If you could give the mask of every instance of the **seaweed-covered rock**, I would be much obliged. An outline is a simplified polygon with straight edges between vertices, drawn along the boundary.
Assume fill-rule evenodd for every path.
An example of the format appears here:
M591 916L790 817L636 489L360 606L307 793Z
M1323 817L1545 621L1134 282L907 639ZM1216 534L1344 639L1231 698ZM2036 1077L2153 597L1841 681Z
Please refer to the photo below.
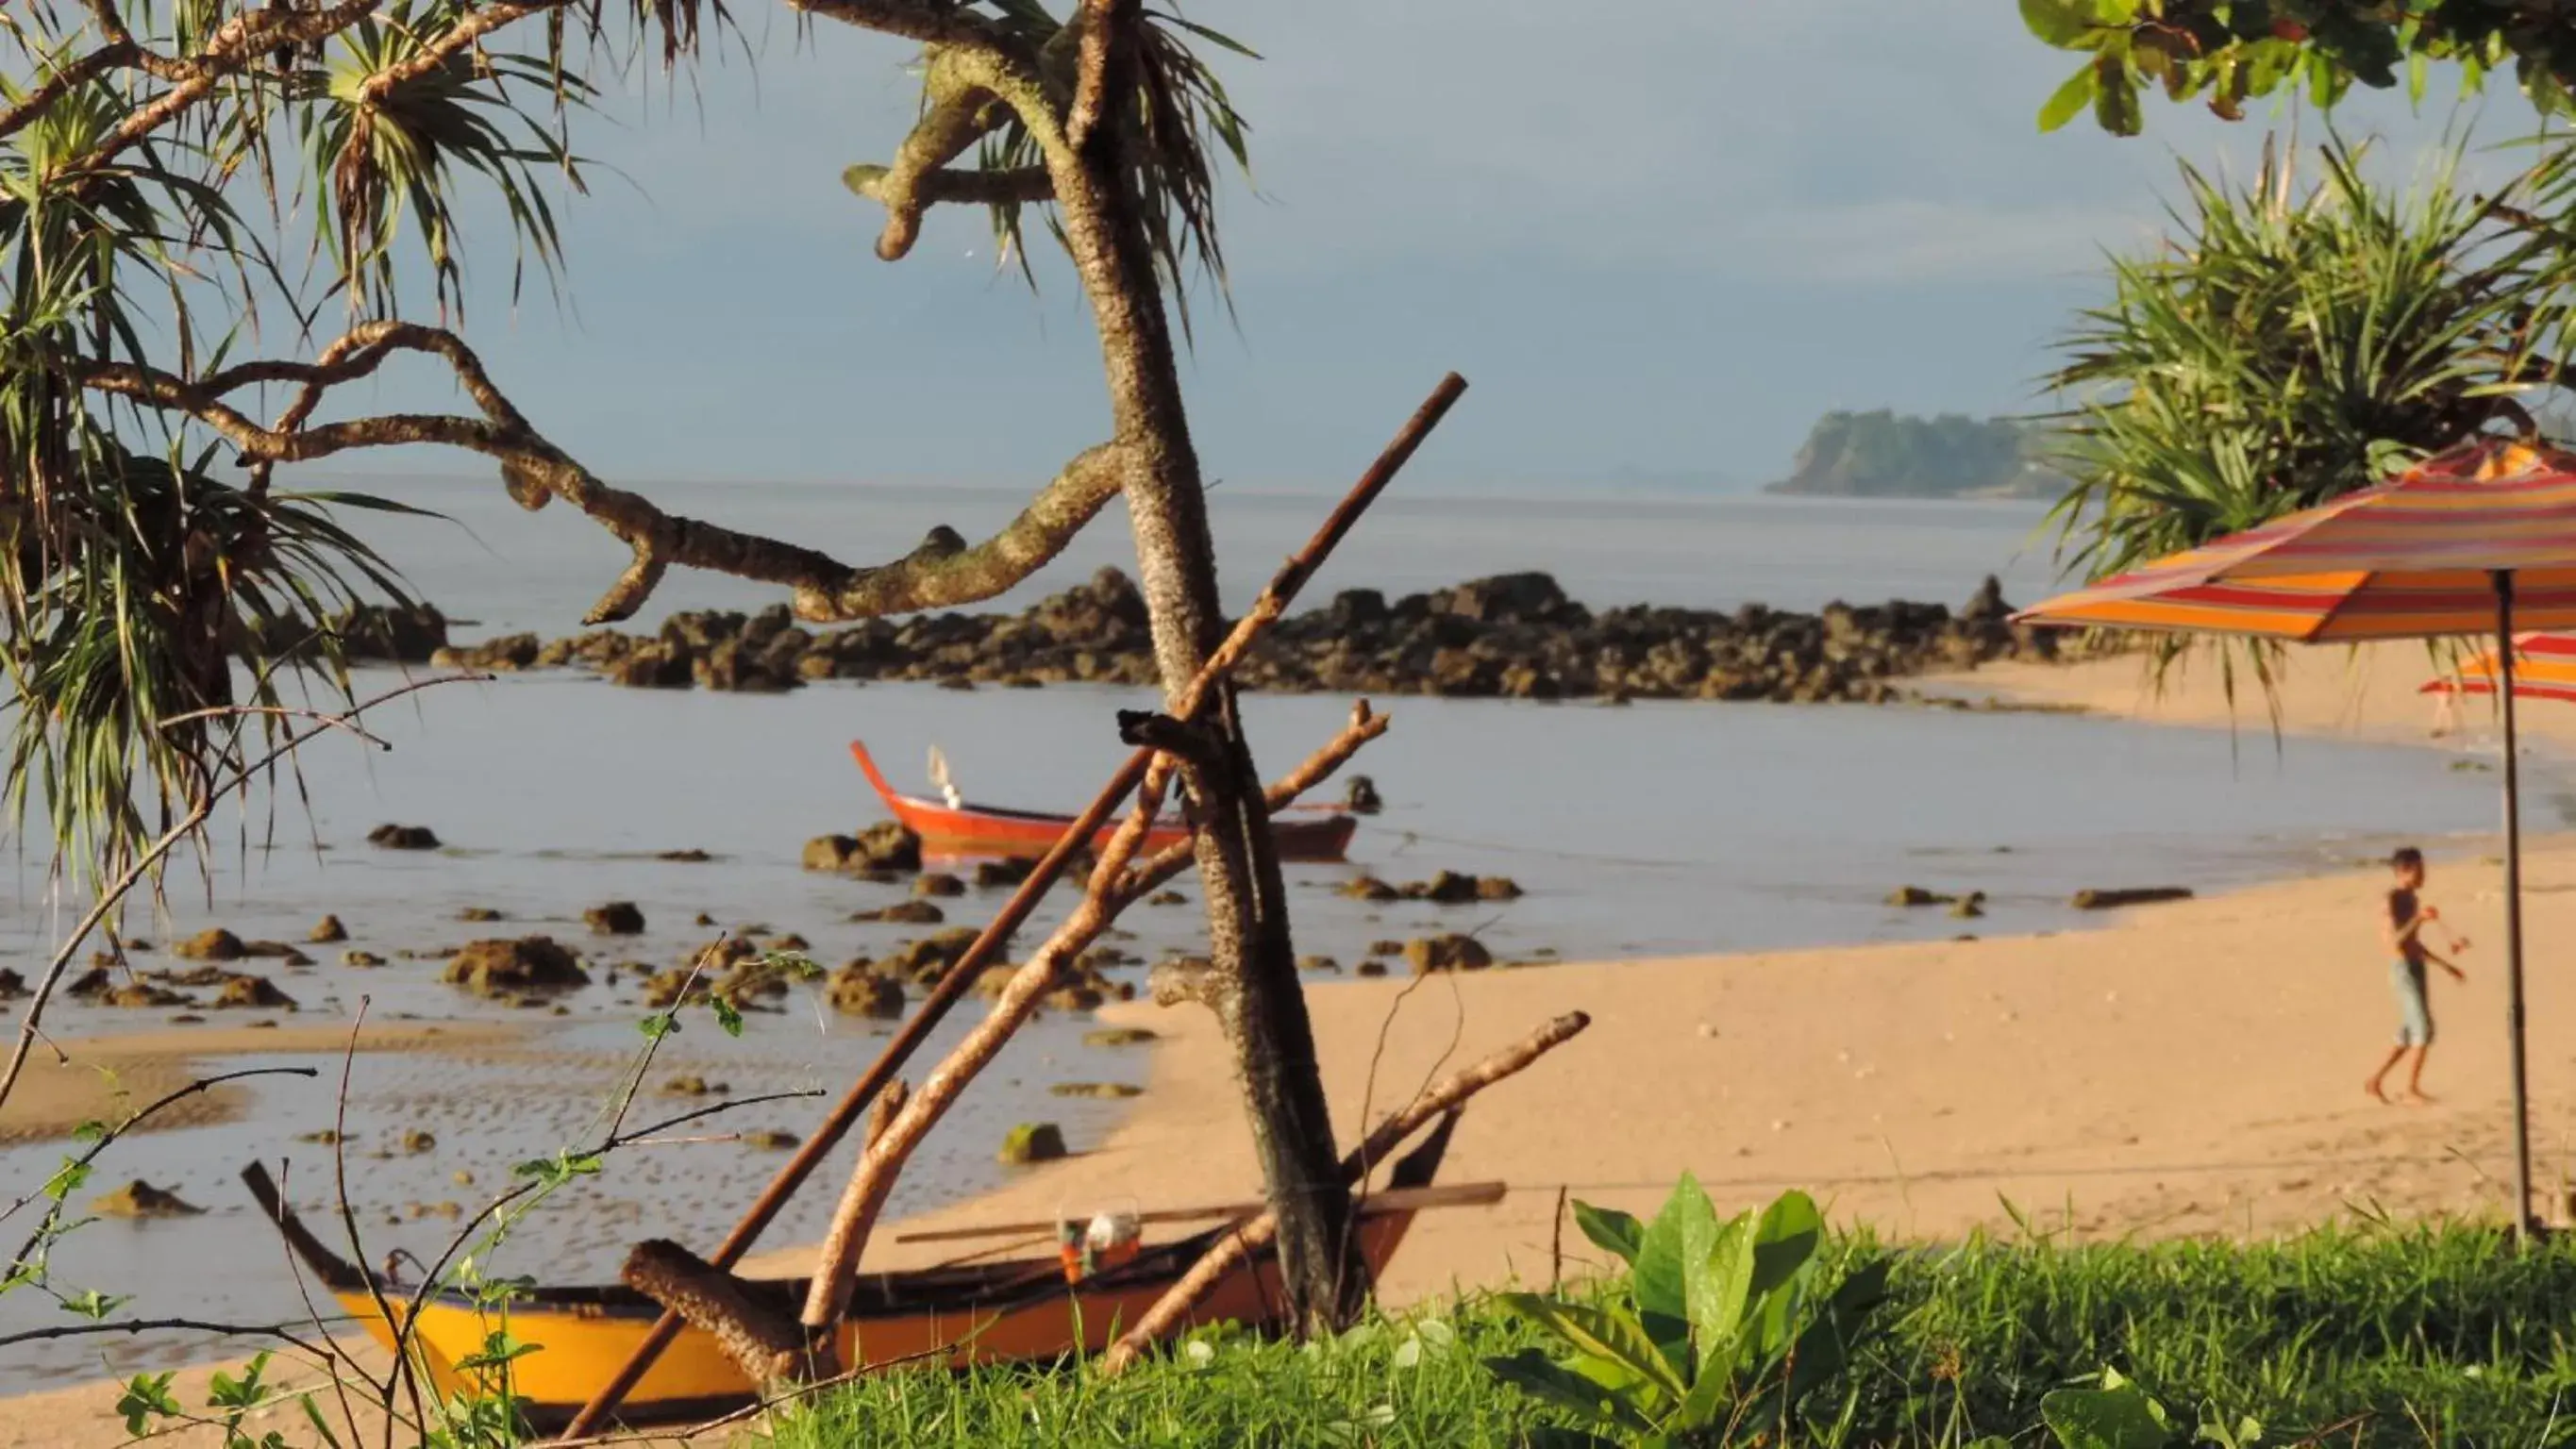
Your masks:
M1401 892L1394 886L1376 876L1364 874L1344 882L1336 888L1338 894L1348 898L1381 903L1395 901L1401 897Z
M594 934L616 936L640 934L646 930L645 917L633 901L611 901L584 911L584 921Z
M945 919L944 911L937 905L925 900L910 900L882 907L852 913L847 919L855 923L941 924Z
M225 982L211 1004L220 1008L266 1008L292 1010L299 1009L296 1001L266 978L252 975L235 975Z
M986 889L1019 885L1033 873L1036 862L1032 859L1014 858L978 861L973 871L972 882L974 886Z
M513 939L503 938L473 941L460 948L447 963L444 980L485 996L513 996L521 993L565 990L588 985L590 977L580 966L578 955L544 935Z
M116 1190L93 1199L89 1210L99 1216L144 1219L199 1215L206 1211L181 1199L174 1193L135 1178Z
M350 936L344 924L336 914L325 914L308 933L307 941L314 944L334 944L345 942Z
M1472 937L1454 933L1414 939L1406 943L1404 954L1406 961L1416 975L1439 971L1483 969L1491 965L1493 959L1489 950Z
M385 957L363 950L352 949L342 953L340 960L344 966L361 968L382 966L386 964Z
M1087 1046L1109 1048L1146 1044L1159 1039L1159 1034L1145 1027L1107 1027L1086 1032L1081 1040Z
M870 962L853 962L834 973L829 982L826 995L833 1008L843 1014L878 1020L899 1019L905 1010L905 992L900 982L874 971Z
M1060 1159L1068 1155L1068 1148L1059 1126L1051 1122L1017 1124L1007 1132L997 1153L997 1160L1005 1165L1027 1165Z
M441 848L441 841L429 827L386 823L371 830L366 838L369 843L383 849L418 850L433 850Z
M223 928L213 928L172 944L170 953L182 959L204 961L230 961L242 959L247 953L243 941L231 931Z
M968 888L964 880L955 875L942 872L928 872L916 877L913 886L914 895L923 898L951 898L966 895Z

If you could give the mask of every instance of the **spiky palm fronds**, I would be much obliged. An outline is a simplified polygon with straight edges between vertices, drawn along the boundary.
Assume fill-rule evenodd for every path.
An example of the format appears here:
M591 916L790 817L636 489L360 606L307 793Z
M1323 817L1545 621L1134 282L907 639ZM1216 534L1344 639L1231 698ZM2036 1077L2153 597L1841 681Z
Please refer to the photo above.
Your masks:
M2551 174L2546 167L2487 199L2462 185L2456 147L2410 192L2385 191L2364 178L2362 150L2335 142L2319 149L2316 181L2302 186L2290 162L2270 155L2251 182L2233 187L2187 167L2178 235L2155 254L2113 263L2113 300L2084 314L2062 343L2069 359L2048 381L2076 403L2060 464L2078 483L2055 514L2071 562L2096 578L2369 485L2502 419L2528 426L2521 399L2557 385L2576 288L2576 247L2500 218Z
M282 734L274 714L212 715L239 705L266 711L284 707L282 663L320 668L344 697L348 681L336 637L315 635L304 648L270 648L366 597L407 598L400 581L374 551L332 518L329 505L351 500L280 493L259 496L208 477L202 456L186 466L127 451L102 438L80 488L57 488L40 535L19 515L5 540L15 589L6 601L6 667L17 696L6 743L7 806L18 820L45 819L59 860L106 877L121 869L138 847L241 764L244 742Z
M579 190L580 168L558 129L544 119L545 107L586 105L593 93L587 82L552 58L465 50L421 66L425 47L444 27L439 8L400 3L334 37L319 98L298 110L309 186L326 204L331 223L320 232L354 312L390 316L396 295L397 242L410 218L442 308L461 307L463 296L456 201L460 171L478 175L502 201L518 248L513 270L514 301L530 259L552 280L561 262L561 238L545 185L550 174ZM521 106L513 90L525 95L544 104Z
M2525 401L2560 385L2576 288L2576 246L2514 218L2549 194L2571 162L2557 150L2495 197L2478 197L2461 182L2462 150L2454 144L2410 191L2387 191L2364 176L2365 149L2336 142L2320 147L2313 182L2269 146L2252 180L2232 186L2187 166L2174 237L2152 255L2114 260L2112 300L2084 313L2061 343L2069 359L2048 381L2075 403L2054 463L2077 483L2053 511L2062 561L2088 578L2104 577L2384 480L2416 461L2503 421L2525 431L2534 425ZM2226 694L2247 683L2277 714L2278 646L2239 643L2212 648ZM2158 678L2195 651L2192 640L2161 636L2149 658Z
M1217 212L1219 156L1249 175L1249 124L1234 107L1219 77L1192 45L1194 39L1250 59L1259 55L1236 40L1168 11L1148 11L1141 28L1135 92L1125 99L1133 163L1129 181L1144 218L1159 280L1172 299L1186 338L1192 332L1189 293L1194 272L1208 281L1232 308ZM984 171L1006 171L1041 165L1044 157L1018 116L1012 115L980 143L977 164ZM1037 0L988 0L1005 32L1037 54L1060 34L1063 25ZM1017 260L1026 279L1035 284L1026 249L1024 205L1007 200L989 207L998 255ZM1044 223L1060 244L1065 238L1051 213Z

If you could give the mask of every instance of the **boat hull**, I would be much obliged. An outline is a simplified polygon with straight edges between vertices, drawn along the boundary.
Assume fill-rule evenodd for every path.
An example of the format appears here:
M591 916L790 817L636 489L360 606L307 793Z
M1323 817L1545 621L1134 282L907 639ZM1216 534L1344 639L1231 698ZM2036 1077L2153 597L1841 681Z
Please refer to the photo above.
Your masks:
M921 839L925 854L953 858L994 857L1040 858L1075 824L1074 817L969 805L957 807L899 793L888 783L860 742L852 741L851 752L887 810ZM1335 811L1302 817L1274 817L1270 825L1277 853L1283 861L1328 862L1343 860L1358 826L1355 816ZM1142 850L1156 852L1188 840L1194 832L1185 824L1165 823L1150 830ZM1102 849L1115 829L1115 824L1097 830L1089 844L1094 851Z
M458 1298L433 1297L420 1310L415 1338L430 1384L442 1395L503 1390L522 1401L531 1427L542 1433L563 1426L643 1343L660 1311L651 1303L547 1303L541 1295L502 1309L487 1309ZM1015 1304L949 1308L920 1307L849 1319L836 1336L840 1364L874 1370L900 1365L963 1368L1100 1352L1159 1299L1178 1274L1159 1270L1143 1275L1112 1274ZM756 1389L707 1332L685 1327L627 1397L619 1417L634 1425L708 1418L752 1401ZM1268 1254L1225 1277L1191 1316L1191 1323L1234 1322L1272 1327L1281 1296L1277 1258ZM1358 1233L1373 1276L1402 1242L1412 1214L1391 1214L1363 1221ZM356 1288L333 1295L379 1344L390 1349L396 1335L369 1292ZM482 1352L495 1331L534 1349L509 1362L506 1386L489 1370L460 1370L458 1364ZM404 1320L407 1306L396 1289L392 1323ZM780 1291L802 1298L802 1282L781 1282Z

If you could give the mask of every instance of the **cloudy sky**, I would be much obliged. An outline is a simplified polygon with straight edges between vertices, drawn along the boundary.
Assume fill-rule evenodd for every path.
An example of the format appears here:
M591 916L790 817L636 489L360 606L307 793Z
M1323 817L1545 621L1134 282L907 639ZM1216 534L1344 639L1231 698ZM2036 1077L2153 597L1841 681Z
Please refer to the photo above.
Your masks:
M1228 197L1239 330L1207 308L1188 381L1209 474L1262 487L1325 486L1352 473L1444 369L1465 372L1475 388L1423 464L1444 487L1576 488L1622 475L1716 475L1744 485L1779 477L1816 414L1833 407L1990 412L2029 409L2053 329L2099 290L2100 256L2154 236L2177 158L2249 166L2267 117L2227 128L2195 110L2153 109L2148 137L2117 141L2084 125L2041 137L2032 115L2072 61L2029 40L2007 0L1630 0L1584 25L1561 0L1200 0L1186 11L1263 52L1223 73L1254 129L1254 185ZM1032 482L1102 433L1104 412L1091 334L1060 269L1036 298L995 264L978 215L945 216L905 263L879 263L869 248L881 214L836 184L843 164L884 158L911 113L906 47L828 27L802 47L780 12L739 4L758 63L730 55L678 98L650 68L630 78L580 145L616 171L568 206L569 296L509 307L498 257L486 256L468 332L538 424L605 475L635 478ZM2340 123L2403 142L2436 133L2448 113L2356 105ZM416 383L392 380L369 403L432 401Z

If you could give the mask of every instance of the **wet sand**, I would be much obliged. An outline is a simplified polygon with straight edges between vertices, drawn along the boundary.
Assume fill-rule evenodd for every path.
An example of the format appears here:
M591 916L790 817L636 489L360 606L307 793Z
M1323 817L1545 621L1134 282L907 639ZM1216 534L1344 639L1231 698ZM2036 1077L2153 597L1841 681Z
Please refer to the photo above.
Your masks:
M39 1042L8 1101L0 1106L0 1147L69 1136L84 1121L115 1122L193 1081L223 1073L225 1058L255 1055L319 1053L346 1050L352 1041L346 1025L316 1023L274 1027L222 1026L61 1039L51 1047ZM420 1051L454 1052L473 1046L510 1040L520 1029L508 1024L403 1022L367 1027L355 1040L361 1052ZM247 1087L225 1083L162 1107L135 1130L167 1131L235 1121L252 1095Z

